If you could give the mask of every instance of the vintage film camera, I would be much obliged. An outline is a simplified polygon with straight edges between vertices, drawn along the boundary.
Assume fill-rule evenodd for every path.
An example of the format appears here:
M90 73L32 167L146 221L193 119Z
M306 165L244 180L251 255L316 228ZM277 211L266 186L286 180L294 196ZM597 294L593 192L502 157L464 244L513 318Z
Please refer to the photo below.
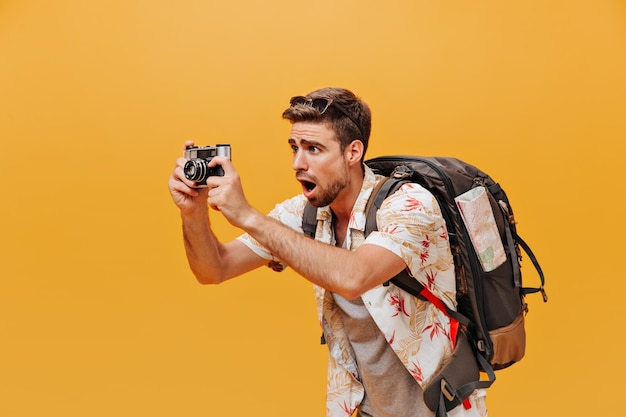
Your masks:
M209 176L224 176L224 172L221 166L217 166L209 168L208 163L216 156L223 156L231 159L231 149L229 144L219 144L215 146L187 146L185 150L184 157L188 160L184 166L184 174L186 178L196 182L196 188L206 187L206 181Z

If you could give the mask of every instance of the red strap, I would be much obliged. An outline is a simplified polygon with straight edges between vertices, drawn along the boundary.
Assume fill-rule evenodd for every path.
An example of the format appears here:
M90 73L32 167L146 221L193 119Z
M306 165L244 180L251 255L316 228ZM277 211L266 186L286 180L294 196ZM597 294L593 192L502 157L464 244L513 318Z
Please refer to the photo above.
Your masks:
M430 292L425 286L421 291L420 294L426 298L430 302L434 305L447 316L450 320L450 336L452 343L452 347L455 348L456 344L458 331L459 327L459 322L455 319L449 316L447 309L444 303Z
M424 297L446 315L450 320L450 335L452 342L453 349L456 345L457 338L459 327L459 322L448 314L447 308L445 304L439 299L432 294L428 289L424 287L420 293ZM471 403L469 397L462 401L462 403L465 409L468 410L472 408Z

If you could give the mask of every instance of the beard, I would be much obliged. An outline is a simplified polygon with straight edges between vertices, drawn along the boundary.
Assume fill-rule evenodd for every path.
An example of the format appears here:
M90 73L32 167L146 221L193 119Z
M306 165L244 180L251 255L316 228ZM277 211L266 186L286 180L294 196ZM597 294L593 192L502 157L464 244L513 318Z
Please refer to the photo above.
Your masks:
M318 190L318 195L308 200L315 207L324 207L329 205L336 199L339 194L347 185L347 180L341 181L336 181L332 183L329 187L322 190Z
M308 200L315 207L324 207L330 205L335 200L342 190L343 190L348 186L350 181L348 173L344 171L343 175L336 177L331 183L326 186L323 186L319 184L316 187L317 194Z

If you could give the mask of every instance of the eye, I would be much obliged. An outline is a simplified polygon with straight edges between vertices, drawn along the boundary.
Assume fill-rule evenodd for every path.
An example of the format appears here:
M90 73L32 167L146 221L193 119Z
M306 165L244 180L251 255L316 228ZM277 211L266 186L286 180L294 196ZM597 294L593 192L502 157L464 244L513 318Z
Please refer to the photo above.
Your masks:
M308 149L309 152L315 154L319 153L321 149L316 146L309 146Z
M295 145L291 144L290 146L293 153L296 153L298 151L298 147Z

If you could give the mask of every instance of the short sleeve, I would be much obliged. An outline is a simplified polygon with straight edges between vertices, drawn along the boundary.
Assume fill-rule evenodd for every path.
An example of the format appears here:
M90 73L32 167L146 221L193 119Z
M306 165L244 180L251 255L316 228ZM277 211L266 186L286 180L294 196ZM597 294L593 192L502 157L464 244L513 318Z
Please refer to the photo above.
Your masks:
M404 260L411 274L439 297L454 300L455 290L454 265L450 249L447 230L439 205L433 195L423 187L415 183L407 183L384 201L377 214L378 231L370 233L364 244L374 244L384 247L400 257Z
M270 212L268 216L273 218L279 221L283 224L299 232L302 232L302 215L306 201L302 195L299 195L276 205ZM262 258L268 260L268 267L279 272L283 270L288 266L275 256L269 250L248 234L246 232L237 238L256 254Z

